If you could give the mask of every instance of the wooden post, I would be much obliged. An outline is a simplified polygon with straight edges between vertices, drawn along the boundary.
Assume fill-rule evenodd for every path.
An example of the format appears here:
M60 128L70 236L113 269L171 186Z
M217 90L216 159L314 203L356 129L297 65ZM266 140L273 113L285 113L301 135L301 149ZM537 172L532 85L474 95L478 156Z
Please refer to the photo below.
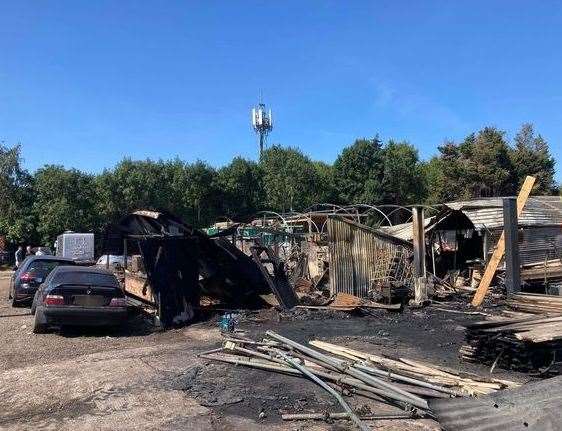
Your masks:
M505 240L506 284L507 294L509 295L520 291L520 265L518 241L518 222L516 202L515 198L507 198L503 200L503 212Z
M497 269L498 266L504 254L505 248L505 230L501 235L501 236L487 266L478 288L473 298L472 303L473 306L480 306L482 303ZM535 177L527 176L524 182L517 198L517 216L519 217L529 196L535 181Z
M426 275L425 258L425 237L424 214L424 210L420 207L413 207L413 236L414 258L414 269L416 277L423 277Z
M127 238L124 238L123 241L123 254L124 260L123 264L124 270L127 270Z
M417 306L423 304L428 298L426 274L425 245L425 235L424 212L423 207L413 207L413 236L414 258L414 302Z

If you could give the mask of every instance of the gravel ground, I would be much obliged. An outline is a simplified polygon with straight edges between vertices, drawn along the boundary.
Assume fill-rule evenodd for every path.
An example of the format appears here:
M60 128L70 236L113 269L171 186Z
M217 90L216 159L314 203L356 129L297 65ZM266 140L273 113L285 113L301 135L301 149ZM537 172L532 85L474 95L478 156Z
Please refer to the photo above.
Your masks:
M348 423L283 423L280 418L281 412L340 411L334 400L311 382L293 377L204 361L196 357L199 352L220 346L221 340L215 318L180 329L156 332L139 317L132 318L125 329L115 332L81 329L37 335L31 332L32 318L28 308L12 308L7 300L8 274L0 272L0 362L0 430L50 429L55 430L262 430L335 430L352 429ZM269 328L301 342L318 338L377 353L390 353L486 374L486 368L458 363L457 352L463 338L461 324L479 317L425 310L408 310L402 314L381 312L362 317L340 313L298 312L279 316L269 311L249 315L237 326L249 336L258 338ZM439 430L438 424L431 420L378 421L372 429L399 430ZM359 396L350 400L354 406L380 413L392 411L387 406Z

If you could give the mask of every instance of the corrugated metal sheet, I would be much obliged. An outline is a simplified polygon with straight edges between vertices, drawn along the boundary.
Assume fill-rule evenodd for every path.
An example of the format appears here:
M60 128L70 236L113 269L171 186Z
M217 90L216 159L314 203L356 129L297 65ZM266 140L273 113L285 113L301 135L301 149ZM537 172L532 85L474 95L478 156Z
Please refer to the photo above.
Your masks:
M442 428L447 431L521 431L526 430L549 431L562 430L562 376L528 384L516 389L497 392L491 395L474 398L436 399L430 401L430 407L436 415Z
M499 197L495 198L477 199L469 201L450 202L443 205L453 210L460 211L467 216L474 225L477 230L486 230L503 229L503 198ZM529 198L518 221L520 226L536 227L537 226L558 226L562 229L562 198L555 196L538 196ZM413 237L412 222L381 228L381 231L407 241L411 241ZM433 218L428 218L424 220L426 227L433 222Z
M389 276L402 279L407 278L411 272L409 267L410 263L404 265L404 260L410 257L405 255L411 253L411 244L387 235L382 234L368 227L340 218L330 217L327 222L329 247L330 287L332 294L340 292L352 294L361 297L367 297L374 280L381 280Z
M562 259L562 227L558 226L546 226L544 227L538 226L519 229L518 239L520 259L522 265L542 262L546 259L549 260L558 258ZM499 239L502 229L494 229L491 233L491 237L490 246L495 245ZM489 249L489 254L493 251Z
M503 203L502 198L488 198L486 199L478 199L467 201L452 202L445 204L449 208L462 211L474 224L476 229L491 229L503 227ZM543 226L562 225L562 199L557 196L534 196L529 198L519 219L519 226Z
M385 233L407 241L412 241L413 237L413 227L412 222L407 222L409 223L404 223L386 227L381 227L381 230ZM428 218L424 219L424 226L426 227L432 223L434 219L432 216Z

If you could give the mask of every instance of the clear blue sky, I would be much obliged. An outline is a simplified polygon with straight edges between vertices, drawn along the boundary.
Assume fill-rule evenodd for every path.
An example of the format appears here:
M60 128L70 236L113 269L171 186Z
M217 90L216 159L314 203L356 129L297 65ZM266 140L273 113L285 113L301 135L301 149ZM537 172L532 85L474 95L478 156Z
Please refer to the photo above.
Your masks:
M249 111L262 90L264 98L274 111L276 126L270 142L299 147L314 159L333 161L342 148L358 137L379 134L384 139L408 140L419 148L422 158L429 158L446 137L457 140L488 124L506 130L511 139L523 122L532 122L548 141L558 162L557 179L562 168L562 3L553 1L473 1L469 2L357 1L139 1L111 0L26 1L0 0L0 139L7 144L22 143L26 167L33 170L44 163L57 163L93 172L115 165L122 157L164 159L177 156L188 161L202 159L218 167L237 155L256 159L257 145L249 123Z

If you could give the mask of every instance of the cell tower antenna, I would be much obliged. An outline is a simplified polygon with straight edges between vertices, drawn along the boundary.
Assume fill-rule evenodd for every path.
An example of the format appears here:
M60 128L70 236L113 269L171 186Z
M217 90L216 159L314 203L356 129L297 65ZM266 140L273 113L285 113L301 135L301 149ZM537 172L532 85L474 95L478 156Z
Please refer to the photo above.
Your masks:
M266 106L262 101L262 95L260 90L259 104L253 108L251 114L252 126L258 137L259 145L260 159L265 148L268 135L273 129L273 124L272 113L271 109L266 110Z

